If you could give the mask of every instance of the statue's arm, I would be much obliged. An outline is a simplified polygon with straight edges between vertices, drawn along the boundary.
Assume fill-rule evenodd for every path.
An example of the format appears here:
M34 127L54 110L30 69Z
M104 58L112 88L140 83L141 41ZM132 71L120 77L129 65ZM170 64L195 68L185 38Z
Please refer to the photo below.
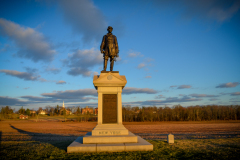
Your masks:
M102 42L100 46L100 50L102 54L104 51L103 51L105 44L105 36L103 36Z

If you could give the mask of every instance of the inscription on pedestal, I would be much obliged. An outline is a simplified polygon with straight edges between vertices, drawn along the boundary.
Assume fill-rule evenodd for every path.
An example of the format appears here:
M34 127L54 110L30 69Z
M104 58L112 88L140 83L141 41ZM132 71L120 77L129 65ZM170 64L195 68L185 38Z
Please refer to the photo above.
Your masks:
M117 123L117 94L103 94L103 116L102 114L103 119L103 123Z
M121 131L101 131L100 130L99 135L121 135Z

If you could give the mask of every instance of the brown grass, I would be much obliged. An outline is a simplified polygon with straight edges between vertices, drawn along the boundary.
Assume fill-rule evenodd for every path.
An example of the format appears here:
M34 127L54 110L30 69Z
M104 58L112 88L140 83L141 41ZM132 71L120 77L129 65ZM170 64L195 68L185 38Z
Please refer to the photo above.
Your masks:
M230 138L240 137L240 121L208 121L204 122L128 122L124 123L125 127L130 131L144 138L149 139L165 139L167 134L171 134L170 133L174 134L176 139L195 139L204 138L202 139L208 138L206 139L213 138Z
M174 134L175 139L198 139L221 138L235 138L240 137L240 121L217 121L215 122L151 122L127 122L123 123L128 130L144 138L149 139L166 139L166 135L170 133ZM39 138L44 141L56 140L60 138L74 140L76 137L85 135L86 133L91 131L97 124L97 122L55 122L51 121L47 122L38 122L23 120L19 121L0 121L1 135L1 139L5 141L12 140L39 140Z

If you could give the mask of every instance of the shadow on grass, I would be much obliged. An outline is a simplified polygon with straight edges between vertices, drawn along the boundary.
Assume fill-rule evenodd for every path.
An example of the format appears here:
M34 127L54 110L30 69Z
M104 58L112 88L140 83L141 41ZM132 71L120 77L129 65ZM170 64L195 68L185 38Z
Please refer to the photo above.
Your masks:
M43 133L41 133L29 132L15 127L10 124L9 124L11 128L15 129L16 130L20 133L29 135L32 138L28 139L28 141L32 141L48 143L51 144L56 147L63 150L67 151L67 147L78 137L76 136L65 136L57 134Z

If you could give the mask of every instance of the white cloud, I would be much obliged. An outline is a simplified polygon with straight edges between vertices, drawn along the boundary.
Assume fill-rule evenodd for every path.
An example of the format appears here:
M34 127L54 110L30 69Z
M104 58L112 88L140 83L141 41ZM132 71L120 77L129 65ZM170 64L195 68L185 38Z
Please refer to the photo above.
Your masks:
M0 70L0 72L7 74L5 75L9 75L22 79L29 81L27 80L31 81L35 81L38 80L40 76L38 75L33 75L33 73L24 72L20 72L15 70L7 70L3 69L5 70Z
M128 57L134 58L135 57L143 57L143 55L139 52L130 52L128 55Z
M238 84L239 86L239 82L231 82L227 83L224 83L217 86L215 87L218 88L232 88L237 86Z
M202 97L200 98L207 97L220 97L215 95L199 94L190 94L189 96L197 98L199 98Z
M40 33L31 28L25 28L15 23L1 18L0 21L0 34L8 37L15 42L19 49L18 53L17 51L17 56L29 59L35 62L42 61L48 62L53 60L56 53L51 47L49 43L47 43L43 35Z
M137 68L140 69L147 66L146 65L145 63L144 63L140 63Z
M126 104L136 105L149 106L160 105L169 104L176 103L191 102L200 101L203 99L191 98L187 96L185 96L181 98L175 97L169 97L164 100L151 100L143 101L129 102L125 102L122 104L128 105Z
M42 82L51 82L43 78L39 78L39 81Z
M191 88L193 86L189 85L181 85L176 89L182 89Z
M212 98L208 100L211 101L216 101L220 99Z
M3 46L4 47L0 49L0 53L3 52L9 51L8 50L12 47L8 44L6 44ZM0 45L1 45L1 44L0 43Z
M174 88L179 87L176 89L182 89L189 88L193 87L190 85L174 85L170 86L170 88Z
M174 10L178 10L185 18L194 18L207 19L214 20L219 22L223 22L228 20L232 18L240 9L240 1L238 0L207 0L195 1L191 0L177 1L165 1L153 0L153 4L158 7L165 8L167 7L174 8Z
M99 50L96 50L93 48L89 50L78 50L75 52L71 54L69 54L68 58L63 61L65 65L66 65L70 68L67 73L70 75L75 76L81 75L87 77L92 76L90 75L94 73L90 69L95 66L103 63L103 56L100 52Z
M59 99L71 99L70 101L74 99L78 100L79 99L83 100L84 101L91 99L92 99L92 97L88 97L86 96L91 96L96 97L97 95L97 91L94 89L80 89L78 90L71 90L61 91L57 91L53 93L46 93L40 94L43 96L48 98Z
M151 58L144 58L143 62L138 65L137 68L140 69L144 68L146 72L147 71L148 71L150 66L151 68L153 65L151 62L155 60Z
M205 17L210 19L214 19L220 22L226 21L226 20L230 19L233 15L239 11L240 7L240 1L236 0L227 0L229 1L223 0L212 0L198 1L197 3L190 0L189 0L185 3L188 7L187 9L188 15L192 14L191 16L195 15L196 16L205 16Z
M152 76L145 76L145 78L150 79L148 78L152 78Z
M14 70L4 70L6 69L0 70L0 74L1 72L6 74L7 75L8 75L22 79L28 81L36 81L45 82L49 82L49 81L43 78L41 78L41 76L35 73L36 71L36 69L33 69L26 67L26 70L29 72L21 72Z
M155 99L159 99L166 98L162 95L159 95L155 96Z
M147 88L138 88L130 87L126 87L123 89L123 93L121 94L135 94L139 93L152 94L158 93L159 92L153 89Z
M235 92L230 94L232 95L230 96L236 96L240 95L240 92Z
M58 74L61 70L60 68L50 67L49 67L45 69L45 71L50 72L54 74Z
M60 80L57 82L55 83L57 84L66 84L66 81Z
M63 0L57 2L60 2L60 6L63 11L63 15L66 21L67 22L72 26L73 30L74 30L82 34L85 41L86 42L88 42L92 40L96 40L99 41L103 35L102 36L103 31L107 31L107 23L104 16L100 10L95 6L92 0L69 0L71 1L64 0Z
M28 104L27 103L26 101L23 101L16 98L12 98L7 96L3 97L5 96L0 96L0 106L4 106L9 105L9 106L13 105L20 106Z
M44 97L30 96L22 96L19 98L21 98L25 99L30 100L29 103L34 102L42 102L40 101L46 102L50 102L51 100L52 99L48 99Z

